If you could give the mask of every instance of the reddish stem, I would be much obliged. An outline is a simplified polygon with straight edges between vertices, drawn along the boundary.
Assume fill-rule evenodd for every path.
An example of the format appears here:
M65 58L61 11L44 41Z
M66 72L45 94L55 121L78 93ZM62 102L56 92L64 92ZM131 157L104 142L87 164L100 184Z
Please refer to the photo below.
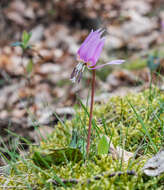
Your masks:
M23 63L24 53L24 49L21 56L21 65L23 69L24 73L25 76L26 74L26 69Z
M94 98L95 84L95 70L92 70L92 81L91 96L91 101L90 108L89 123L88 132L87 143L86 150L88 156L89 153L90 144L91 132L92 118L93 114L93 110Z

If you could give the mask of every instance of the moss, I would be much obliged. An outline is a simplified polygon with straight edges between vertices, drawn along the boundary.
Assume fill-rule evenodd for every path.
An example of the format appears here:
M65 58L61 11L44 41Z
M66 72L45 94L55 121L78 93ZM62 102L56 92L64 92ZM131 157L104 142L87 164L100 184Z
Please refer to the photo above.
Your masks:
M21 189L64 189L64 187L55 186L48 180L52 179L56 179L56 176L63 179L75 178L81 181L80 183L76 185L68 186L67 189L89 189L93 190L104 189L122 190L155 189L163 189L164 180L163 179L164 175L157 177L151 177L145 176L142 172L142 168L146 160L154 154L160 149L163 143L163 134L162 136L164 118L162 117L164 113L164 96L158 89L153 89L151 93L148 89L144 92L136 94L129 94L125 97L112 97L107 104L101 105L95 105L94 114L95 124L93 125L91 149L91 155L89 160L85 164L82 159L79 163L68 162L64 162L58 165L53 164L48 168L42 168L35 165L31 158L34 151L39 151L45 153L47 153L54 149L66 147L69 145L71 137L71 132L73 128L78 130L82 138L86 138L86 127L88 124L88 119L86 110L78 110L74 118L70 121L66 121L64 125L60 123L56 126L54 132L37 147L31 147L29 155L26 159L19 159L19 163L14 165L12 168L9 176L0 176L0 182L3 186L6 182L8 186L16 186L12 189L17 189L22 186L27 187ZM123 163L119 160L113 160L111 156L107 155L103 156L96 156L96 150L99 137L95 129L97 126L99 130L99 134L106 134L112 139L112 143L116 146L118 145L127 150L136 153L136 159L132 159L127 163ZM127 170L134 170L137 175L132 176L126 175L116 176L109 178L107 176L103 176L101 180L92 180L92 182L88 184L87 182L88 178L93 179L93 177L104 172L110 172L125 171Z

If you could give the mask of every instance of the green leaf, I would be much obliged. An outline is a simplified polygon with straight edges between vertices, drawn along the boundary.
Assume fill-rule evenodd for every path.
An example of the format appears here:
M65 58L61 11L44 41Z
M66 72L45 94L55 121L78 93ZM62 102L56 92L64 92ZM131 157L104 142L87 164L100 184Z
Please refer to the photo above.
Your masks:
M81 160L82 160L83 157L81 152L78 148L74 148L66 147L67 148L56 149L52 149L50 153L41 153L37 151L33 153L32 159L36 165L40 166L41 167L49 168L52 164L58 165L62 163L65 163L70 161L77 162Z
M98 144L98 155L107 154L108 154L109 148L109 144L105 136L103 135L99 141Z
M148 68L152 71L155 71L159 66L160 62L158 58L154 56L150 55L148 58L147 64Z
M26 42L27 44L30 39L31 35L31 33L27 33L26 31L23 31L22 38L22 42L26 44Z
M14 47L16 46L20 46L21 47L22 46L22 42L15 42L10 45Z
M77 148L78 146L77 147L78 137L78 132L74 130L72 132L72 136L71 141L69 145L69 147L73 148Z
M28 44L29 41L31 37L32 33L30 32L31 33L27 33L25 30L22 35L22 42L23 46L22 44L23 48L24 49L25 49L29 47Z
M34 64L32 60L33 59L30 59L26 67L26 70L29 75L31 72L32 72Z
M78 148L80 150L84 157L85 157L86 153L86 147L85 149L86 145L86 140L82 137L80 135L78 132L79 131L73 130L72 132L72 136L71 141L69 145L70 148Z

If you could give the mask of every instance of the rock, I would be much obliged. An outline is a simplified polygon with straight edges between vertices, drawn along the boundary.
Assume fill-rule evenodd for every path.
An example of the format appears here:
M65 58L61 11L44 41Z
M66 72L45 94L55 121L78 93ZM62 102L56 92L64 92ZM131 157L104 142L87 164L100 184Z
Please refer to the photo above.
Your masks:
M163 172L164 174L164 149L161 150L155 155L146 162L143 168L144 173L149 176L158 176L162 174Z
M32 35L29 42L32 43L34 43L40 41L42 39L44 32L44 28L42 24L38 25L34 28L31 30L32 34Z
M128 40L129 38L134 36L136 35L140 35L144 33L149 32L156 28L157 24L156 23L153 19L149 19L144 17L139 17L141 18L138 18L134 20L134 19L130 21L125 22L122 27L123 36L124 40Z
M61 69L62 68L58 65L51 63L47 63L42 65L38 68L39 71L38 72L42 74L47 74L59 72Z
M123 3L122 8L123 10L127 10L127 11L131 10L135 10L137 12L141 15L144 15L150 12L151 11L151 7L149 3L145 1L141 0L127 0Z
M128 44L129 49L137 49L135 48L140 49L148 49L150 46L151 45L156 41L159 35L160 34L156 31L153 32L148 35L141 36L134 38L131 39L131 43Z
M108 36L107 35L105 44L104 48L108 51L115 49L119 49L123 47L124 43L122 39L118 37L114 36Z

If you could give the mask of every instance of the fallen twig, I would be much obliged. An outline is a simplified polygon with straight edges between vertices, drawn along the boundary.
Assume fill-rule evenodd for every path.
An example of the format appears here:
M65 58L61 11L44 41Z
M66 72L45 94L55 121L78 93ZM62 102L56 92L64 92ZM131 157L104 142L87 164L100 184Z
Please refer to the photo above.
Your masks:
M95 176L92 178L85 180L87 181L83 181L76 179L61 179L61 181L65 184L74 184L83 183L81 184L87 183L89 184L90 183L94 180L101 180L103 176L105 176L109 178L116 176L127 175L136 175L136 172L132 170L128 171L130 170L123 172L122 171L110 173L109 172L105 172L99 175ZM56 180L54 180L51 179L47 181L53 183L53 185L58 186L62 185Z

